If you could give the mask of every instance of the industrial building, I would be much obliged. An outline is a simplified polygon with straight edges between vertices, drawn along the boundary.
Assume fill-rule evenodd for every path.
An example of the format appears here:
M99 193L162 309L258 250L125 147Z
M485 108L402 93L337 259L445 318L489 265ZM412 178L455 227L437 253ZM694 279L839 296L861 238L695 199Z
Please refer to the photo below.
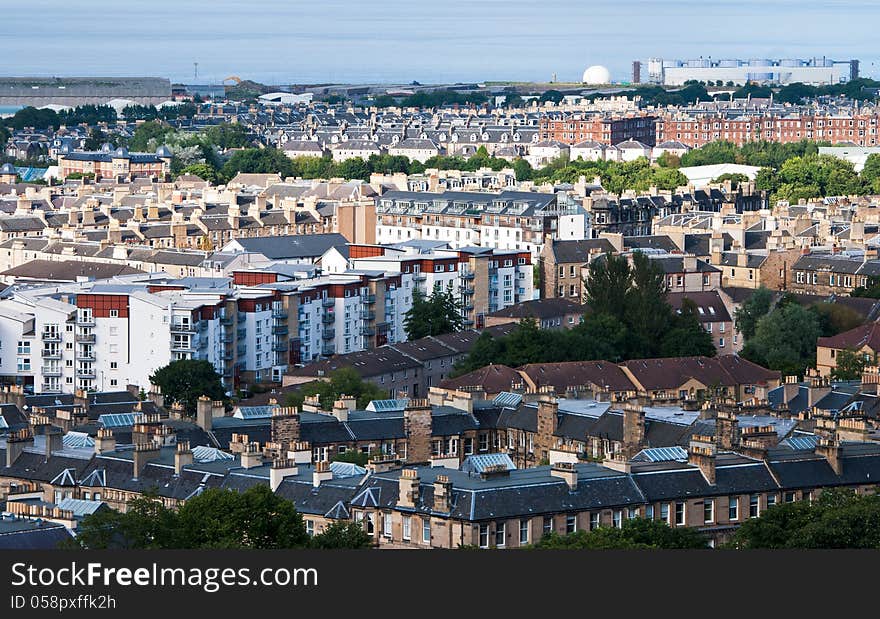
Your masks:
M0 77L0 106L29 106L40 107L49 105L72 106L91 104L102 105L116 99L129 100L142 105L158 104L171 99L171 83L167 78L147 77L69 77L65 78L51 77Z
M691 80L740 85L751 82L785 85L798 82L816 85L838 84L857 78L859 74L859 60L833 60L825 58L797 59L751 59L747 60L733 59L714 60L700 57L699 59L683 60L672 60L652 58L647 61L647 82L672 86L679 86ZM642 65L641 61L635 61L633 80L640 83Z

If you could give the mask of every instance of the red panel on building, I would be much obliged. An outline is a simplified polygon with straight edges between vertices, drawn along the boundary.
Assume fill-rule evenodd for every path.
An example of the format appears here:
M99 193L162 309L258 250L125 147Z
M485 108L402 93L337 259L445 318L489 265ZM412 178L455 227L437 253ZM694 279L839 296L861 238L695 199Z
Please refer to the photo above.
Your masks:
M78 308L88 308L92 309L92 313L95 318L111 318L110 310L116 310L117 314L115 317L124 318L128 318L129 314L128 295L100 295L84 294L77 296L76 304Z
M233 282L235 285L246 286L256 286L258 285L277 282L277 273L267 272L241 271L233 271Z

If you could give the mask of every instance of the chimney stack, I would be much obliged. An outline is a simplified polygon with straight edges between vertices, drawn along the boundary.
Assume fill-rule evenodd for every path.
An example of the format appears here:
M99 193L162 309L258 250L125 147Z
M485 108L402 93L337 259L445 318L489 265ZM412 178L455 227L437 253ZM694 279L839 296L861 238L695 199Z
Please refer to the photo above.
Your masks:
M313 479L313 486L317 488L322 482L332 480L333 474L329 462L325 461L316 462L314 466Z
M842 475L842 461L841 446L835 439L820 439L816 446L816 454L826 458L826 459L836 475Z
M242 468L249 469L261 466L263 463L262 453L258 442L251 442L244 445L240 457Z
M278 488L285 477L295 475L299 472L296 465L292 460L285 458L278 458L273 461L270 470L270 487L274 493Z
M147 442L135 444L133 456L133 479L139 478L148 462L155 459L160 453L160 449L156 440L151 440Z
M178 476L183 472L184 467L193 463L193 453L190 448L190 441L181 441L178 442L175 454L175 472Z
M448 476L444 475L438 475L434 483L434 503L433 507L434 511L447 513L451 511L452 503L452 484Z
M551 476L560 478L566 481L570 491L573 491L577 489L578 481L578 474L573 462L558 462L551 467Z
M635 402L628 402L624 405L623 416L623 449L624 455L627 459L631 459L643 448L645 439L645 414L643 408Z
M6 466L11 468L26 447L33 444L33 436L30 428L24 428L7 435L6 448Z
M711 485L715 485L716 479L715 468L716 446L713 437L702 435L693 435L690 441L689 450L689 464L698 466L707 482Z
M404 412L404 425L407 442L407 461L411 463L428 463L431 459L432 451L431 447L432 425L432 409L428 399L409 399Z
M53 452L63 449L63 433L61 429L53 425L47 425L44 432L45 440L45 456L48 461L51 457Z
M414 508L418 504L420 487L420 479L416 469L402 469L399 481L399 489L398 506Z
M116 447L116 439L112 431L104 428L99 428L95 440L95 451L98 455L109 452L115 451Z
M738 419L733 412L726 410L719 410L716 417L716 442L721 449L729 451L735 450L739 443L739 434Z

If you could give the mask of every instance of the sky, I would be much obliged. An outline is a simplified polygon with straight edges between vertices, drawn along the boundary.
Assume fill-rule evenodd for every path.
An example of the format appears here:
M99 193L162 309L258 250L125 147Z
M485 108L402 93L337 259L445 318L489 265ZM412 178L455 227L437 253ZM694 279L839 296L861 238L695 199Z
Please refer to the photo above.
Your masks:
M198 62L198 83L214 83L233 75L270 84L348 82L430 83L514 80L531 81L578 81L585 67L595 64L607 65L614 80L629 80L633 59L662 58L788 58L824 56L838 60L860 59L863 75L880 78L880 49L875 45L880 2L851 0L444 0L435 3L418 0L176 0L30 0L26 2L4 2L0 22L0 74L20 76L159 76L194 84L194 62Z

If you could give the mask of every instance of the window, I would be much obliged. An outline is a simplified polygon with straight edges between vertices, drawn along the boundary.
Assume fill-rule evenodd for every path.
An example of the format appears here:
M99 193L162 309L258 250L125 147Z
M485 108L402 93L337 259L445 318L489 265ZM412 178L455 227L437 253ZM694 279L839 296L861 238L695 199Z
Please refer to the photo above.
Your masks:
M597 529L600 525L600 512L591 512L590 515L589 526L591 531Z
M488 548L489 542L488 543L489 535L489 531L488 524L479 524L479 544L480 548Z
M622 528L622 510L614 510L612 518L613 520L613 526L616 528Z
M314 524L315 524L313 520L306 520L305 523L306 527L306 531L309 536L313 536L315 532L314 528Z
M411 539L411 516L405 514L402 519L402 539L408 541Z
M756 518L760 515L759 510L759 494L751 494L749 498L749 518Z
M519 543L522 545L528 544L530 535L529 536L530 520L528 519L521 519L519 525Z
M110 364L110 369L113 370L118 368L118 362L114 361L111 361Z
M549 516L544 516L542 526L542 531L543 535L547 535L553 531L553 518Z
M488 451L488 434L479 434L479 451L482 452Z
M734 521L738 520L738 498L734 497L729 498L728 515L729 520Z
M110 309L109 312L109 317L112 318L118 318L119 316L119 310L117 309Z
M710 523L714 522L714 500L707 500L703 502L704 519L704 523Z
M638 509L634 507L630 507L629 509L628 507L628 519L634 519L638 517Z
M669 505L666 503L662 503L660 510L660 519L665 522L670 523L669 516Z
M506 524L504 522L496 523L495 530L495 547L505 547L506 528Z
M675 503L675 521L676 525L680 526L685 524L685 503L680 501Z
M774 506L776 503L777 498L775 494L771 494L767 496L767 506L768 508Z
M645 508L645 518L649 520L653 520L654 518L654 506L652 505L647 505Z
M392 513L385 513L383 516L383 536L387 538L391 538L393 525L392 524Z
M422 518L422 541L426 544L430 544L431 540L431 526L429 518Z
M786 491L784 495L784 501L787 503L795 502L796 498L795 492L790 491Z
M570 514L566 516L566 534L574 533L577 527L576 522L576 515Z
M464 451L465 455L469 455L473 454L473 438L464 438Z

